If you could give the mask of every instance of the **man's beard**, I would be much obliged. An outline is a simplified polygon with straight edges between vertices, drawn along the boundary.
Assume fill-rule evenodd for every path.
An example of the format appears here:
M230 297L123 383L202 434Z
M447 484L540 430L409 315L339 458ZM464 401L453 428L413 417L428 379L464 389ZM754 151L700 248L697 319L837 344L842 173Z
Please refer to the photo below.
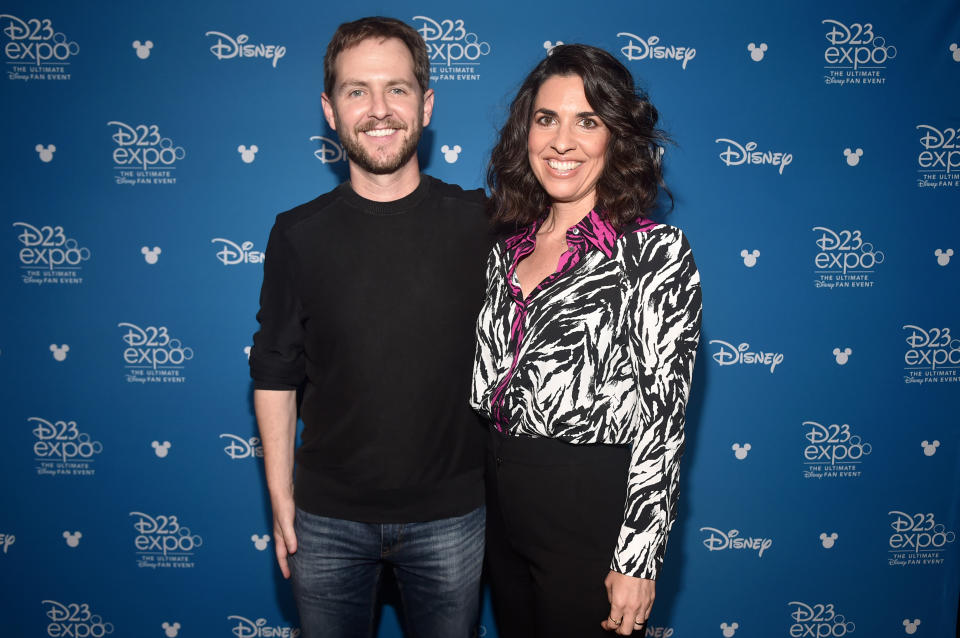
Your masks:
M391 119L378 124L384 124L386 128L397 128L397 134L409 133L403 144L395 155L377 159L371 156L360 142L359 136L364 134L363 130L353 132L353 135L340 135L340 141L350 160L368 173L381 175L393 173L405 165L416 152L423 128L421 124L422 108L417 119L413 124L412 129L408 129L401 121ZM338 130L342 130L340 120L335 116ZM375 128L372 124L369 128ZM375 141L377 138L369 138Z

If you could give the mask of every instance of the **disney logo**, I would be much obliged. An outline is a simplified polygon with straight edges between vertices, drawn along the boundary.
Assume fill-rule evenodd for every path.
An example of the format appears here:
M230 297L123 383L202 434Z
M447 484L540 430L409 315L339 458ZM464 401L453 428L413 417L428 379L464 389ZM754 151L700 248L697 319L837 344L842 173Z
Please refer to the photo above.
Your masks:
M646 39L628 32L618 32L617 37L628 37L628 43L621 48L621 53L630 61L649 59L671 59L681 62L682 69L686 69L687 65L696 55L696 48L681 46L669 46L659 45L660 37L653 34Z
M763 552L772 545L772 539L767 538L741 537L739 530L733 529L726 532L710 527L701 527L700 532L708 532L709 535L703 540L703 545L710 551L721 551L727 549L748 549L758 551L758 557L762 557Z
M336 142L328 138L321 136L311 136L309 141L320 142L320 148L314 151L314 156L324 164L334 163L340 161L347 161L347 156L345 150Z
M761 165L768 164L779 167L779 172L782 176L785 167L793 162L793 155L789 153L766 151L757 151L758 144L752 141L742 145L735 141L725 138L717 138L714 143L726 144L727 148L718 155L726 166L751 165Z
M769 365L771 374L777 366L784 360L784 355L780 353L764 352L749 352L749 343L742 343L736 346L721 340L710 340L710 344L719 344L719 349L711 357L721 366L741 364L752 364Z
M218 39L210 48L211 53L219 60L229 59L237 57L242 58L254 58L261 57L272 60L272 67L276 67L279 60L286 55L286 47L282 45L248 44L250 36L241 34L234 38L226 34L215 31L209 31L204 34L209 37L214 37Z
M283 626L268 627L266 618L259 618L254 621L238 615L229 615L228 620L237 620L237 624L230 631L238 638L298 638L301 633L300 629Z
M263 450L259 437L252 437L245 439L235 435L227 433L221 433L218 438L227 439L227 444L223 451L232 459L241 459L253 457L263 458Z
M213 238L210 243L219 243L223 244L223 248L216 253L217 258L225 265L235 265L243 263L262 263L265 257L264 253L252 250L254 243L251 241L246 241L239 245L232 241L224 238Z

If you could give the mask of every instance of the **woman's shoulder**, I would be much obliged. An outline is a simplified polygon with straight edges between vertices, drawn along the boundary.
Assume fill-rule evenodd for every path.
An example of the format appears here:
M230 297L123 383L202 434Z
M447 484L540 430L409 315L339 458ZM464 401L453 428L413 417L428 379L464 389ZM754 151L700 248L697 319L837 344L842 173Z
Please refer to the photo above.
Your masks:
M642 219L635 222L624 231L622 238L624 254L626 258L641 262L660 254L675 258L680 257L691 251L687 237L680 228L646 219Z

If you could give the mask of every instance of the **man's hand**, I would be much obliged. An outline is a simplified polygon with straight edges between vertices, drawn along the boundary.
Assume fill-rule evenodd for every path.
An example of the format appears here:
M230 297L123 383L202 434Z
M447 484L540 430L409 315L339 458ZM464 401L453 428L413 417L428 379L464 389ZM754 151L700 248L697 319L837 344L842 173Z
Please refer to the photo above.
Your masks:
M290 570L288 564L288 555L296 553L297 549L297 541L294 530L295 505L292 495L288 496L271 498L273 513L273 533L275 544L275 550L278 564L285 579L290 579Z
M649 617L655 595L655 581L625 575L611 570L605 580L605 584L610 602L610 611L607 618L601 622L602 628L608 631L613 631L620 635L629 635L635 630L641 630Z

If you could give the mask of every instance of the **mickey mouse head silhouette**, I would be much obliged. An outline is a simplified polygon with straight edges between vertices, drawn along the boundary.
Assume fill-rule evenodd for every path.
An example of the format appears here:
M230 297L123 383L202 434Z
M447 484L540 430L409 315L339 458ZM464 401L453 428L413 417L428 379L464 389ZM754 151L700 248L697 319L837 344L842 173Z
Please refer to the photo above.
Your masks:
M739 627L738 622L734 622L730 624L725 623L721 623L720 627L722 631L722 635L726 638L731 638L735 635L736 631Z
M165 634L168 638L174 638L177 636L181 626L179 622L169 623L164 621L161 626L164 630Z
M58 346L55 344L50 344L49 348L52 353L53 358L57 361L61 362L65 360L70 349L69 345L65 344Z
M905 628L905 634L914 634L917 630L917 626L922 623L920 619L914 619L912 622L908 619L904 619L903 624Z
M447 145L443 145L441 148L441 152L444 154L444 158L447 163L455 163L458 159L459 155L462 151L462 148L458 145L453 146L452 148Z
M952 57L955 62L960 62L960 48L957 43L951 43L949 49L952 53Z
M171 445L170 441L164 441L161 443L155 440L151 444L155 452L156 456L160 458L164 458L168 455Z
M251 538L257 550L262 551L266 549L269 541L270 541L270 536L266 534L259 536L257 534L253 534Z
M749 43L747 48L750 52L750 56L753 61L757 62L761 61L764 57L765 52L768 50L768 46L766 43L762 43L758 46L754 43Z
M845 148L843 152L844 156L846 157L846 161L849 166L853 167L858 165L863 154L863 150L860 148L856 148L854 152L849 148Z
M242 161L249 164L255 161L255 155L259 150L257 145L252 145L248 148L244 145L239 145L237 149L241 156Z
M849 357L852 353L852 348L847 347L842 350L838 348L834 348L832 352L835 357L837 364L841 365L845 365L848 361Z
M937 263L941 266L945 266L949 264L950 259L954 254L952 247L945 250L937 248L934 253L937 258Z
M158 257L162 252L160 247L156 246L151 249L146 246L141 246L141 253L144 257L146 263L152 265L158 263Z
M926 440L921 442L921 446L923 447L924 455L929 456L933 456L940 445L939 440L935 440L931 443Z
M819 537L823 547L828 549L833 547L838 537L838 533L834 532L830 534L821 533Z
M749 251L746 248L740 251L740 255L743 259L745 266L751 268L755 266L757 262L757 259L760 255L760 251L756 249Z
M64 531L62 535L66 542L69 547L74 548L79 545L80 539L83 535L80 531L76 531L71 534L69 531Z
M48 144L46 147L42 144L38 144L35 146L35 150L39 155L39 159L43 162L48 163L52 161L54 152L56 151L56 147L52 144Z
M548 55L552 53L553 49L557 46L564 44L561 40L554 43L550 43L552 42L548 40L543 42L543 48L547 51Z
M148 40L141 44L140 40L134 40L132 46L136 51L137 57L143 60L148 58L154 45L152 41Z
M746 443L742 446L738 443L734 443L732 446L735 456L738 460L742 460L746 458L748 454L752 447L750 443Z

